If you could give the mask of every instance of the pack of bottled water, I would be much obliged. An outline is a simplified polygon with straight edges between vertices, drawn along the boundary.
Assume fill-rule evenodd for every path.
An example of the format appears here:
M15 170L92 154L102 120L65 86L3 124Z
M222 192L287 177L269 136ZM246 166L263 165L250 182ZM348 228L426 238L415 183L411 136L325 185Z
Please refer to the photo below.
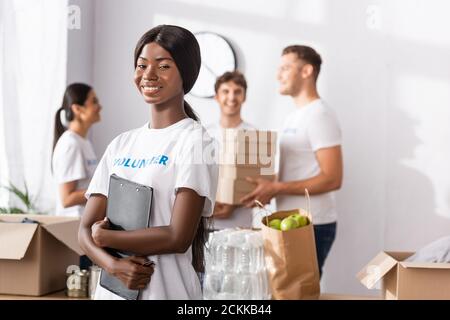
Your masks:
M271 298L270 290L267 277L264 257L263 240L260 232L246 229L224 229L210 234L207 244L205 255L205 274L203 286L203 291L204 299L211 300L267 300Z

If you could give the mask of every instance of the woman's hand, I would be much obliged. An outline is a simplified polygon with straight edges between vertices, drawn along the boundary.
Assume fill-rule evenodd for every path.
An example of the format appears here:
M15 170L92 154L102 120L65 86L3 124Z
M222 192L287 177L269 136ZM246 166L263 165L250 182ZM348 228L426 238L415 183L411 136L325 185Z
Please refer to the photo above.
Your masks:
M110 228L109 220L106 218L103 220L101 220L94 223L91 228L91 232L92 238L96 246L101 247L105 247L107 246L106 242L106 232L104 232Z
M119 279L127 288L132 290L145 289L149 282L154 271L154 264L145 257L134 256L130 256L125 258L120 259L116 259L108 273Z

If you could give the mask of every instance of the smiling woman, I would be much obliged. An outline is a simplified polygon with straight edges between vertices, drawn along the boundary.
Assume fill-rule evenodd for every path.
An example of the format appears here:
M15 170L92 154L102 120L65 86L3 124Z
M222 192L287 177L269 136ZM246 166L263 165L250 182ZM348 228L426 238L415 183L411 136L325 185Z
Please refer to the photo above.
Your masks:
M180 95L183 96L182 81L177 69L175 63L168 52L156 43L145 44L138 59L135 74L135 84L141 92L144 98L147 103L162 106L169 99L180 99Z
M150 107L152 121L139 128L123 133L111 142L98 166L87 192L88 200L79 231L79 241L85 252L107 272L117 278L130 289L141 290L140 299L202 299L202 294L199 279L196 272L202 272L204 266L205 220L211 215L217 187L218 169L216 164L197 160L195 151L199 145L204 149L212 144L212 140L200 124L193 110L184 99L184 95L190 91L197 78L201 63L198 43L191 32L178 26L162 25L150 30L138 41L135 52L135 69L134 82L139 92ZM153 208L150 217L150 228L138 230L116 231L110 230L108 222L104 220L108 201L108 184L111 174L154 188ZM96 290L96 299L119 299L123 298L102 287ZM104 247L135 254L126 258L118 259L108 254ZM155 266L149 265L147 261L154 261Z
M135 67L135 83L143 95L146 102L157 101L160 102L153 105L157 106L153 111L162 111L167 104L161 102L161 98L163 101L173 93L177 92L178 96L172 98L180 99L180 93L182 97L192 89L198 77L201 65L200 47L194 35L185 29L168 26L160 26L151 30L142 36L137 44L134 55ZM199 119L189 104L183 99L184 111L187 116L195 120ZM178 39L191 44L183 49L179 48ZM156 95L165 88L161 84L167 85L161 96L152 100L153 93ZM160 126L156 123L152 123L154 128Z

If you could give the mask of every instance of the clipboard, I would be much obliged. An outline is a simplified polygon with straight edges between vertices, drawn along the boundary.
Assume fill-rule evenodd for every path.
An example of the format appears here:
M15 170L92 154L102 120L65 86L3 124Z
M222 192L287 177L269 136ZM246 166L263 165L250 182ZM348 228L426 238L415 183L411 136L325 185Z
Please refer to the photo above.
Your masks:
M119 230L130 231L149 227L152 208L153 196L153 188L122 178L113 173L110 177L106 215L109 220L111 230ZM139 290L132 290L127 288L120 280L103 270L102 269L100 277L100 286L127 300L137 300L139 294ZM132 253L120 251L110 248L105 248L110 254L118 258L123 258L132 255Z

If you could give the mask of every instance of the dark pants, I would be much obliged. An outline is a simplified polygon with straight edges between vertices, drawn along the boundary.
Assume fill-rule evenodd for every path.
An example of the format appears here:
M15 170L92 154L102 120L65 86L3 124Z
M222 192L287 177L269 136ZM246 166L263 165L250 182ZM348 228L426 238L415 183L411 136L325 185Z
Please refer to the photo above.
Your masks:
M320 276L321 278L322 272L322 268L331 248L334 241L335 240L337 224L336 222L333 223L317 225L314 225L314 229L316 248Z

